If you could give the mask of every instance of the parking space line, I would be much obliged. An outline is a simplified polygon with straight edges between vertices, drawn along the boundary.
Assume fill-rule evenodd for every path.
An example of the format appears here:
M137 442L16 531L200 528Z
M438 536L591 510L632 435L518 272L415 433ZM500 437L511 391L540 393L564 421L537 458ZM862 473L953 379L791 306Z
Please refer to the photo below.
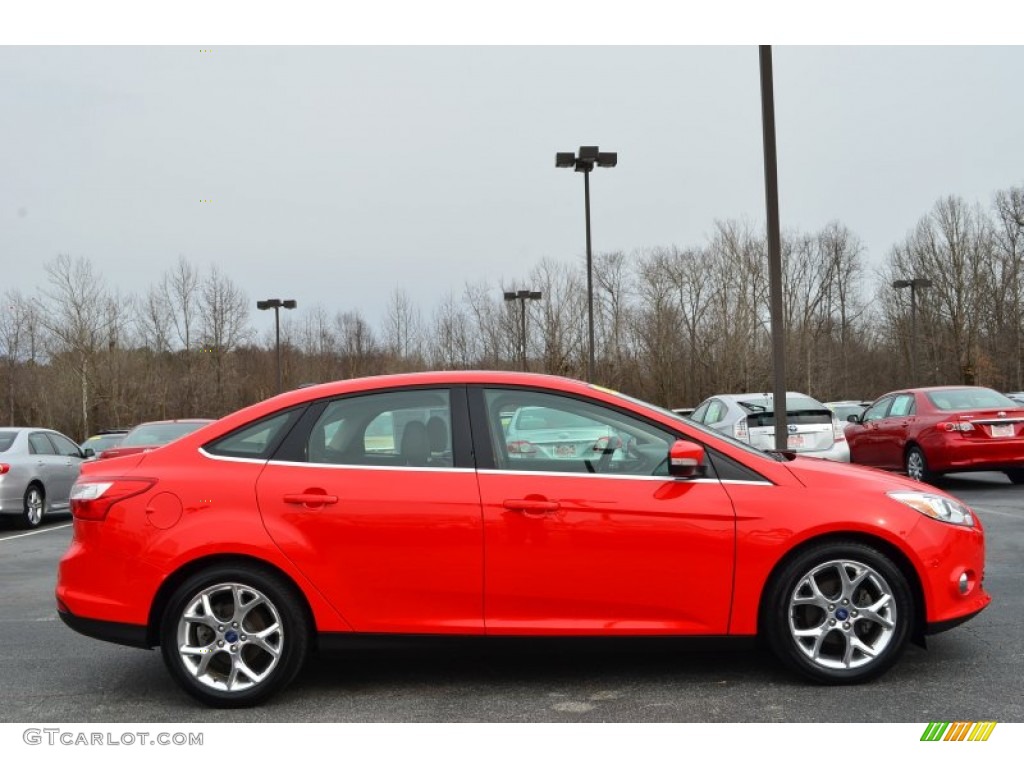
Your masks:
M48 532L62 529L73 526L73 523L67 523L65 524L44 529L4 537L0 537L0 542Z

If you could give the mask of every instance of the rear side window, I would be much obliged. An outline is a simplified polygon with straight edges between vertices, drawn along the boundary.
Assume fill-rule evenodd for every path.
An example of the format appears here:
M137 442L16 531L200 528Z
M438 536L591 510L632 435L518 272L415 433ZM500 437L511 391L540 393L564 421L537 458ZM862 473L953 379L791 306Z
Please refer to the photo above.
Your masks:
M303 459L311 463L353 466L445 468L453 467L452 438L452 415L449 390L416 389L344 397L328 403L302 446Z
M275 414L238 429L219 439L204 446L205 451L214 455L239 458L268 459L271 454L297 419L302 409L293 409Z
M0 431L0 453L3 453L11 448L18 433L11 431Z
M31 433L29 437L30 453L37 455L55 455L56 451L44 433Z
M914 396L911 394L903 394L897 396L892 405L888 415L892 417L906 416L914 414Z

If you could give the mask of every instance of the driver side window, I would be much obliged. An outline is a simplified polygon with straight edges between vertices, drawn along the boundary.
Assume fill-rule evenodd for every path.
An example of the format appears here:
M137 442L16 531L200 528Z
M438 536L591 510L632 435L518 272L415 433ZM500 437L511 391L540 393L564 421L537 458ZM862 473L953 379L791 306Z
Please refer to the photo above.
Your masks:
M661 475L667 473L667 452L675 437L668 432L607 407L588 401L557 395L516 390L488 389L484 394L496 468L508 470L618 475Z

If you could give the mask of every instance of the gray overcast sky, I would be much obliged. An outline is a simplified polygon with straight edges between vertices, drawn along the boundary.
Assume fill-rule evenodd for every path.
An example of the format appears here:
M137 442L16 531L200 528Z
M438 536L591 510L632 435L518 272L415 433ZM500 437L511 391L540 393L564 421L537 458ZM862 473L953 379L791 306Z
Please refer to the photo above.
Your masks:
M426 316L450 289L460 294L465 282L518 283L540 259L584 260L582 176L554 168L554 154L590 143L619 153L619 167L592 175L594 251L703 244L717 219L741 218L763 227L764 197L757 48L737 47L220 47L32 47L0 47L0 287L29 291L46 281L42 264L60 253L89 257L110 284L128 293L142 292L183 254L199 266L216 263L253 299L279 296L340 310L359 309L376 326L395 287L415 295ZM996 190L1024 183L1024 103L1019 96L1024 47L774 47L782 227L810 231L838 218L862 238L870 263L878 263L940 196L955 194L987 206Z

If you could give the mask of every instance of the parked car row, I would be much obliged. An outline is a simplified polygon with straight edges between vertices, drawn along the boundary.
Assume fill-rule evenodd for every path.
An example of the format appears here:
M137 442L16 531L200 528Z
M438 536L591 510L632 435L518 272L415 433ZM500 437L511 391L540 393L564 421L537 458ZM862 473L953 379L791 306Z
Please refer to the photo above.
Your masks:
M1024 484L1024 393L1002 394L986 387L950 386L907 389L888 393L873 401L850 400L821 403L805 395L791 392L787 394L788 449L802 454L904 472L917 481L932 482L945 472L1002 471L1015 484ZM691 419L766 451L775 447L772 395L754 393L738 395L714 395L688 413Z
M131 430L104 430L78 445L63 433L43 428L23 427L0 427L0 515L15 518L23 528L36 528L47 513L65 511L69 508L70 492L84 462L154 449L213 421L208 419L143 423Z

